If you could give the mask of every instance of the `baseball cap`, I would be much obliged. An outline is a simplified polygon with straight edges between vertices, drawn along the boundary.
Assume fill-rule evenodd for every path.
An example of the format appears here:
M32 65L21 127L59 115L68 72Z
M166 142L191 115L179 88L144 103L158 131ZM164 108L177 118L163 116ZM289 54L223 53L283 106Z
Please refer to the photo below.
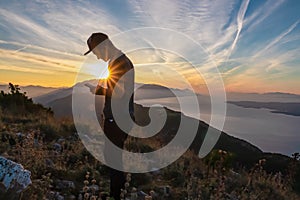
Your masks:
M108 36L106 34L102 33L92 33L92 35L88 38L87 43L87 44L89 48L89 50L85 53L83 54L86 55L92 51L96 46L107 39L108 39Z

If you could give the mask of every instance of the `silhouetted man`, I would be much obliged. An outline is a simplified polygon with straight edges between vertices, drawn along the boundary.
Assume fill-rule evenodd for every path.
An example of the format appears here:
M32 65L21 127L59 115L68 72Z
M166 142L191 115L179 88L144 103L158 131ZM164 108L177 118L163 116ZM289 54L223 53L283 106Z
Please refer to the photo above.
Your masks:
M116 48L106 34L100 33L93 33L87 41L89 51L84 54L85 55L92 52L96 55L98 59L101 59L108 63L109 76L106 80L106 88L103 88L99 83L95 89L91 85L87 85L90 89L93 92L97 95L105 95L105 102L103 111L104 115L104 132L107 138L115 145L122 149L123 149L124 143L127 137L127 133L119 128L115 120L114 116L118 115L120 116L127 112L134 121L133 93L134 91L134 67L132 63L126 55ZM125 183L125 177L123 172L110 168L110 179L111 183L110 188L110 196L116 200L120 199L121 188L123 188ZM105 140L104 155L105 160L109 166L114 165L122 166L122 153L116 152L111 147L109 142ZM114 109L111 107L114 106Z

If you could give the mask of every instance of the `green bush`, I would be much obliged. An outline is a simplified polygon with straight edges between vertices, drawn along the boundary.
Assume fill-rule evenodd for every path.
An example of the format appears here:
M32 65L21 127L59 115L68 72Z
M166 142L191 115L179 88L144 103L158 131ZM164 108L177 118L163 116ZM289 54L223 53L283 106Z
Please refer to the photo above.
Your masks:
M18 85L14 85L10 82L9 85L10 92L6 93L3 91L0 92L0 107L2 110L3 114L9 114L18 117L22 116L26 116L30 114L34 114L37 116L45 114L48 115L53 115L53 113L50 108L45 108L40 104L35 104L32 100L32 99L27 96L26 97L26 92L22 93L20 88Z

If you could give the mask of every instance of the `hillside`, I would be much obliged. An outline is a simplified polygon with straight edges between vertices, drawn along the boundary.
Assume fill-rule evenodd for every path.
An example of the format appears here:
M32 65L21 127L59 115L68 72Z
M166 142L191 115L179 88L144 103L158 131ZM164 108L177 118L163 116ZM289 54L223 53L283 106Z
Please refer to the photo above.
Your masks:
M128 175L127 189L132 192L125 195L132 200L134 195L138 195L138 199L145 199L147 194L153 200L197 198L202 199L251 199L255 197L261 199L296 199L300 198L294 192L299 186L299 156L295 155L295 160L286 156L264 153L249 143L222 133L221 137L214 150L205 159L199 159L197 153L207 129L207 124L200 122L196 138L190 149L178 160L166 168L149 173ZM60 120L55 119L52 112L34 103L21 92L1 93L0 104L0 132L2 140L0 144L0 155L23 165L27 169L31 171L32 184L20 196L15 195L15 191L6 191L0 190L0 199L24 199L76 199L82 196L92 196L104 199L109 191L108 173L107 168L94 158L84 147L78 137L72 121ZM162 130L156 135L149 139L134 139L129 137L126 143L126 149L135 152L148 152L161 147L170 141L176 132L181 117L191 120L197 120L185 116L180 113L167 109L167 121ZM148 108L140 105L135 105L137 124L144 125L149 124ZM21 113L15 113L15 109L4 109L3 102L7 102L7 97L10 101L5 107L15 108L15 101L23 100L25 106ZM295 178L298 182L294 182Z
M233 160L233 166L231 167L237 168L241 166L248 168L250 168L261 159L265 159L268 158L265 164L266 168L265 169L269 172L285 171L288 166L287 161L291 159L287 156L279 154L266 153L262 151L257 147L244 140L231 136L223 131L217 143L214 148L216 150L223 150L233 154L232 162ZM196 119L188 117L179 112L176 112L165 108L167 111L168 117L166 123L162 129L157 135L152 138L154 141L158 140L162 142L162 144L166 144L176 135L178 127L180 123L180 117L188 118L188 120L196 120ZM197 155L201 147L204 138L207 132L209 125L204 122L199 121L199 125L197 133L195 138L193 142L189 149ZM145 125L149 123L150 121L148 114L149 107L144 107L140 105L135 104L135 108L137 123ZM215 131L219 130L213 129Z
M252 144L244 140L234 137L229 134L222 132L219 140L214 149L220 149L231 152L235 154L235 165L237 166L241 165L249 167L253 166L254 163L268 155ZM54 117L61 118L67 117L72 118L72 87L67 89L62 89L37 97L35 100L50 108L54 111ZM135 94L135 98L146 99L151 96L151 98L160 98L174 96L168 88L158 85L146 84L138 89ZM165 140L164 142L170 141L172 137L176 134L176 128L180 121L181 115L190 119L188 120L196 120L196 119L183 115L182 113L173 111L169 109L165 108L170 114L171 118L169 118L166 124L158 135L164 135L164 138L158 138ZM199 121L199 128L195 139L190 148L192 150L196 153L198 153L206 133L209 126L204 121ZM137 116L138 123L146 125L149 121L148 114L148 108L141 105L135 104L135 114ZM267 165L270 170L276 169L277 167L272 167L273 162L282 164L278 165L278 169L283 170L285 167L283 162L276 162L277 156L279 160L285 160L288 156L277 154L271 154L273 155ZM289 94L273 93L271 94L261 94L261 96L270 95L283 97L292 96ZM183 95L187 95L189 91L173 89ZM100 102L104 99L97 97ZM84 85L85 82L78 84ZM292 95L294 97L299 97L296 95ZM228 102L232 104L236 102ZM292 103L293 105L298 103Z
M274 156L267 156L271 153L264 153L257 147L244 140L234 137L224 132L222 132L219 140L215 146L215 149L221 149L230 152L234 154L234 165L237 167L241 165L249 168L253 166L257 161L266 157L272 158L267 161L266 165L269 172L279 170L284 170L287 166L284 164L288 156L277 154L271 154ZM190 120L196 120L196 119L186 116L179 112L173 111L169 109L165 108L167 111L169 117L164 127L157 135L153 140L157 139L165 144L166 144L173 138L177 131L181 116L187 118ZM62 98L59 98L52 101L48 101L45 105L51 108L54 112L54 116L58 118L66 118L64 117L72 118L72 95L69 95ZM198 154L200 148L207 131L209 125L202 121L199 121L199 127L195 139L190 148L193 151ZM149 107L145 107L141 105L135 104L135 112L137 123L144 125L148 124L150 121L148 114ZM150 90L155 90L157 91L154 96L168 96L169 93L163 92L161 91L170 91L165 88L155 85L144 85L140 92L144 92ZM276 159L283 160L276 163ZM67 89L67 93L61 93L66 94L71 91ZM276 164L273 167L273 161ZM50 96L51 98L53 93L51 93ZM101 98L97 97L99 98L101 102ZM218 130L212 129L216 131Z

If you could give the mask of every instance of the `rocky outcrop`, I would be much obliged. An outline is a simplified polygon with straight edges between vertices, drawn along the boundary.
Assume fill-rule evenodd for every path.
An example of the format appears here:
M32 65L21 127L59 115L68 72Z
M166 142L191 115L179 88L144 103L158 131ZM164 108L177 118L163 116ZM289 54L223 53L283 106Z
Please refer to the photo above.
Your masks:
M19 193L25 189L30 183L31 185L31 178L30 180L31 172L29 171L24 169L22 165L14 162L1 156L0 157L0 184L1 188L0 193L5 193L8 191L14 191L15 193Z

